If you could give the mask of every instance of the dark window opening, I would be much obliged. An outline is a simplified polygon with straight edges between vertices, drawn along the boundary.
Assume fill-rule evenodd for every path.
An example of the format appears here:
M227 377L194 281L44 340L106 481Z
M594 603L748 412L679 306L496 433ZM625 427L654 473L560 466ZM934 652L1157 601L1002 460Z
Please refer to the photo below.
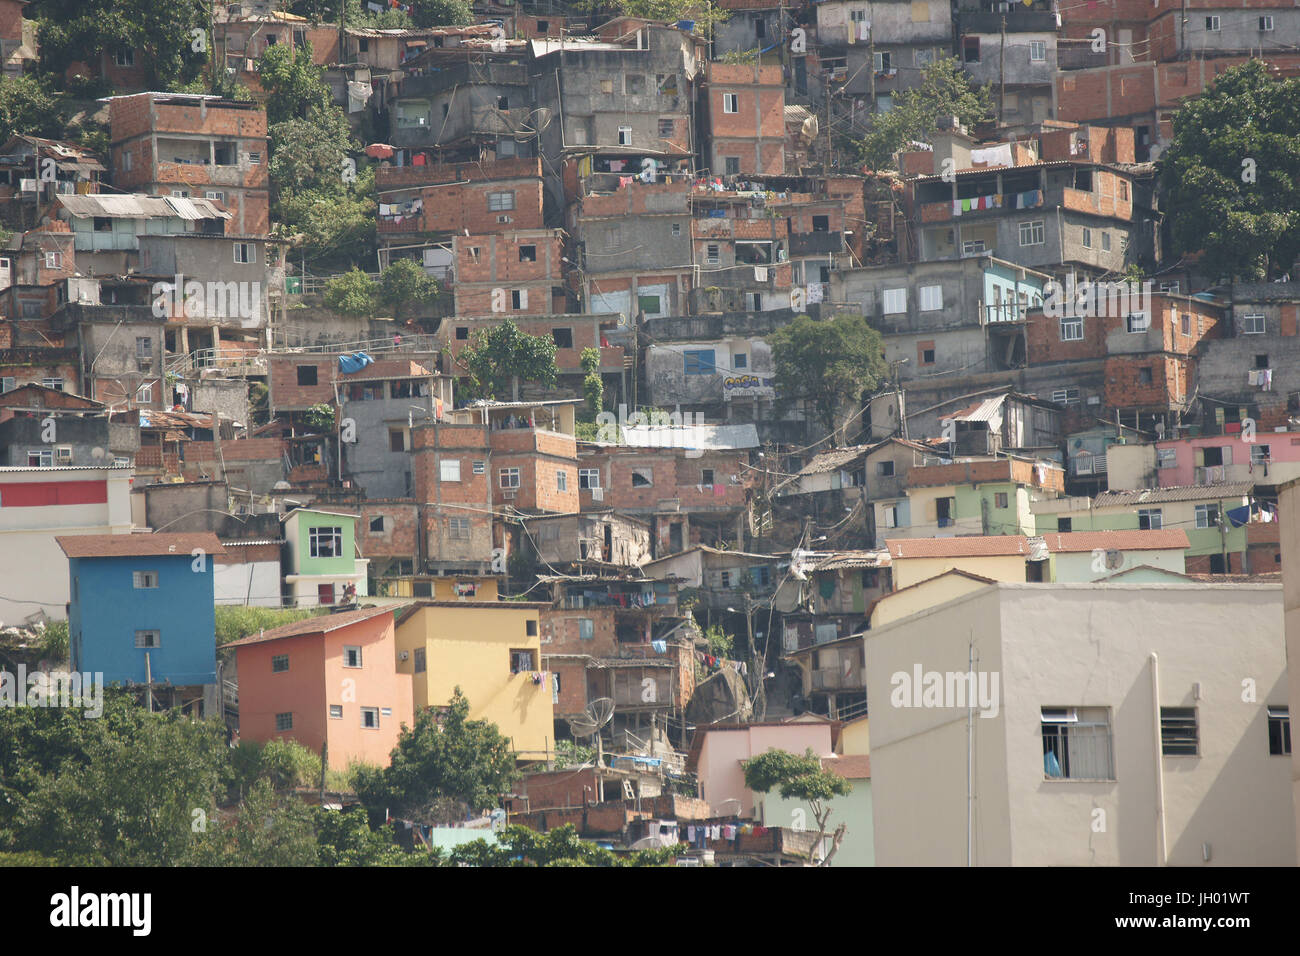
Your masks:
M554 343L557 348L562 348L569 349L573 348L573 338L572 329L566 328L556 328L551 330Z
M521 245L519 248L519 261L524 262L537 262L536 245Z
M301 386L314 386L318 384L318 370L316 366L312 365L301 365L297 367L297 384Z

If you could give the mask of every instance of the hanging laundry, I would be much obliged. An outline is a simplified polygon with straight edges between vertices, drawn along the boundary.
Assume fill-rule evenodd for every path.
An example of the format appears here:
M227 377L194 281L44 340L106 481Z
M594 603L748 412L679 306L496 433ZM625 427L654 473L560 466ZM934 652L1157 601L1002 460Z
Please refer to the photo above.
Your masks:
M972 200L968 198L961 200L963 212L972 211Z
M667 641L661 639L661 640L652 640L652 647L656 653L663 654L667 652Z
M960 216L962 211L962 202L958 199L952 200L952 213L954 217Z
M766 266L754 266L754 273L755 281L760 282L766 282L768 279L768 271Z

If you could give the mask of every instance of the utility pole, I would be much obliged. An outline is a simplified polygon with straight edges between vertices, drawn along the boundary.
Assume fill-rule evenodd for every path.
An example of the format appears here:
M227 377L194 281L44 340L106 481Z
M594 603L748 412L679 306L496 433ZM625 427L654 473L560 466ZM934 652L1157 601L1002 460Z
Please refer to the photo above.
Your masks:
M999 66L1000 76L999 108L999 126L1003 125L1005 121L1005 49L1006 27L1006 14L1001 15L1000 62Z

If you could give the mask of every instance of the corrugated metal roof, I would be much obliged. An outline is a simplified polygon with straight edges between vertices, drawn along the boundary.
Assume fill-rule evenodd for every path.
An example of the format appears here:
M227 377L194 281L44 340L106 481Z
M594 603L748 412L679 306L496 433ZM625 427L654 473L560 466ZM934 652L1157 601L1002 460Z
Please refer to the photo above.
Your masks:
M1205 501L1250 495L1255 483L1246 481L1211 485L1182 486L1154 489L1103 492L1094 499L1093 508L1124 506L1151 503L1187 501Z
M1003 394L982 401L950 416L951 420L963 422L983 422L1000 424L1003 417L1002 408L1007 396Z
M623 444L634 447L673 448L725 450L755 448L759 445L756 425L751 423L734 425L694 425L689 427L662 426L622 427Z
M158 197L141 194L96 194L92 195L59 195L59 202L73 217L80 218L92 217L137 219L144 218L180 218L188 220L219 219L231 220L231 214L220 210L210 201L177 197Z
M808 475L833 472L864 456L872 446L866 445L858 445L830 451L818 455L800 470L799 475Z
M884 549L864 551L847 551L838 553L815 562L812 567L813 571L824 571L850 569L887 567L891 564L890 552Z

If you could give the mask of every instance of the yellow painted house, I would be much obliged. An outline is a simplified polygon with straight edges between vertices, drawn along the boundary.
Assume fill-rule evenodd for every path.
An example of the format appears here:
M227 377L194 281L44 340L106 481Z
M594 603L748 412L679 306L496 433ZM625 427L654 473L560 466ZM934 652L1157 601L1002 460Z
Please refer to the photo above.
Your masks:
M475 601L484 602L496 602L499 598L499 578L495 576L479 575L440 576L436 575L419 575L384 579L385 592L382 596L404 598L428 598L433 600L458 603Z
M952 600L996 582L993 578L987 577L957 568L951 568L933 577L907 586L883 596L874 603L870 611L869 626L875 629Z
M419 601L398 618L396 630L398 672L413 675L413 708L445 706L458 686L470 704L470 718L491 721L511 743L511 748L519 757L541 759L554 747L553 701L554 675L541 672L539 614L551 605L545 602Z
M995 536L968 536L941 538L890 539L886 543L890 554L894 589L898 591L951 570L957 569L998 581L1010 583L1022 583L1028 580L1045 580L1047 552L1044 546L1035 549L1027 537L1020 535L999 535Z

